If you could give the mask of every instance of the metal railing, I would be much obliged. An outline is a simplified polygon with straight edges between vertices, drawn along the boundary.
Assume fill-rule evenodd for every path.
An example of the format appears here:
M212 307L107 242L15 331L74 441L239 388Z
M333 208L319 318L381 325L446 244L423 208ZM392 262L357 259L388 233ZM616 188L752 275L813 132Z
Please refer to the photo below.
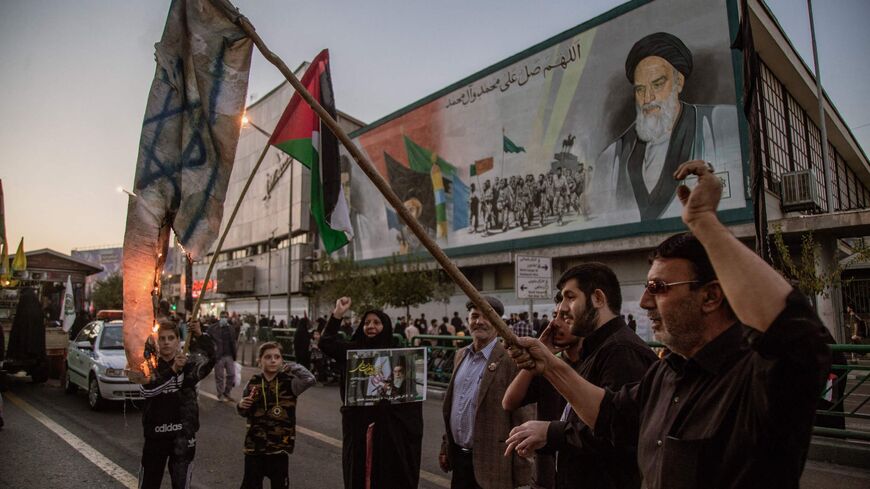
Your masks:
M821 394L814 435L844 439L870 441L870 345L833 344L831 348L834 355L834 361L827 385ZM430 386L446 388L452 375L456 351L472 342L471 336L416 335L409 343L403 335L393 334L399 347L425 347L428 352L428 382ZM282 344L285 359L294 360L293 341L295 329L291 328L272 329L272 340ZM647 342L658 354L663 348L662 343ZM343 340L348 336L340 331ZM254 357L257 346L253 345Z
M452 376L455 356L457 350L471 343L472 339L470 336L446 336L421 334L413 337L410 346L415 347L425 347L428 352L428 383L432 386L446 388Z
M278 342L282 348L282 355L285 360L295 360L294 343L296 328L272 328L270 332L271 334L268 340ZM408 345L406 338L402 335L394 333L392 336L397 347L404 347ZM338 334L342 341L347 341L350 337L343 331L339 331ZM258 338L258 342L266 341Z
M870 368L870 345L857 345L835 344L830 346L834 355L834 360L827 384L822 393L813 434L821 436L870 441Z

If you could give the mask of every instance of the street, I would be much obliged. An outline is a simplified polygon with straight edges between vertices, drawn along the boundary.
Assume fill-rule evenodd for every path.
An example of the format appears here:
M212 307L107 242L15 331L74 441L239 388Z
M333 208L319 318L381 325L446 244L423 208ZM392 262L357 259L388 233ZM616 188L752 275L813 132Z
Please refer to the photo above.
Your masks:
M104 488L135 487L142 441L139 407L132 403L111 405L99 413L88 410L84 391L67 396L57 383L38 385L14 384L4 396L6 425L0 432L0 487L13 489L38 488ZM318 386L305 392L300 398L297 410L297 438L295 451L290 457L291 488L342 488L339 399L337 386ZM242 444L245 428L244 420L236 414L232 405L215 401L213 377L209 377L200 384L200 422L193 482L193 488L218 488L239 487L243 470ZM436 463L443 427L440 399L430 399L424 403L425 431L420 488L449 487L449 474L442 473ZM862 489L870 486L870 471L809 461L802 480L802 488ZM256 370L244 367L243 382ZM237 399L241 388L236 387L234 394ZM162 487L170 487L167 476Z

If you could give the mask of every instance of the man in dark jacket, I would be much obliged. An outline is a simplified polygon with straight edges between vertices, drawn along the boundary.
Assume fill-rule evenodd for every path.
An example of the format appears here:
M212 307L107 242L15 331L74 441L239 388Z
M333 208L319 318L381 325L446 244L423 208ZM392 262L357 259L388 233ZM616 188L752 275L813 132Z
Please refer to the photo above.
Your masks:
M647 311L655 337L671 352L654 364L639 383L616 391L593 385L552 354L540 340L519 337L512 354L519 366L543 375L564 396L580 419L616 447L637 445L637 463L647 489L798 487L812 435L812 422L831 367L831 351L825 342L827 331L807 299L756 254L736 238L718 218L716 211L723 188L707 162L697 160L683 163L672 177L677 180L698 176L694 187L678 186L683 220L691 232L669 237L654 250L640 306ZM509 448L521 447L508 441Z
M572 267L563 274L557 285L562 298L557 310L560 319L570 326L571 335L584 339L573 359L569 353L567 360L574 370L594 385L616 390L639 381L657 358L650 348L626 325L619 313L622 303L620 284L614 272L603 263L589 262ZM641 478L636 466L636 449L633 445L614 447L609 441L598 436L567 406L556 421L530 421L512 430L508 443L516 442L521 456L531 456L538 448L550 453L557 452L555 488L564 489L576 487L606 489L631 489L641 487ZM509 391L514 393L512 401L506 394L503 404L506 409L537 401L547 391L553 392L549 382L525 370L520 372L514 380ZM548 332L540 339L554 352L562 349L555 340L556 328Z
M310 333L308 329L308 323L307 319L297 320L296 330L294 336L294 355L297 363L303 366L308 370L311 366L311 351L310 353L311 340Z
M235 384L235 362L237 355L237 336L228 320L228 314L225 310L220 315L220 320L208 328L208 335L213 339L215 346L215 378L216 390L219 400L226 400L235 404L235 400L231 397L231 391Z
M147 375L140 372L130 372L130 380L141 384L140 389L145 399L142 420L145 438L139 475L139 489L160 488L167 461L173 489L189 488L192 472L191 465L195 455L196 440L195 435L199 428L197 394L197 383L209 374L214 365L214 344L210 336L202 335L198 321L192 321L189 326L191 347L189 355L181 352L178 325L169 319L160 322L157 343L157 356L145 359L152 365Z

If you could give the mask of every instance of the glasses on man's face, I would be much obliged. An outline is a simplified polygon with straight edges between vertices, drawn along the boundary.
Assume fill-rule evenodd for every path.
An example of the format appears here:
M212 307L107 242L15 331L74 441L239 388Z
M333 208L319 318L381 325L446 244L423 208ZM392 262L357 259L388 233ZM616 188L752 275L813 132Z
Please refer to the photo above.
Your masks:
M655 280L649 280L646 285L646 290L649 294L654 295L659 295L667 293L670 287L678 285L696 283L701 282L697 280L682 281L667 283L659 279Z

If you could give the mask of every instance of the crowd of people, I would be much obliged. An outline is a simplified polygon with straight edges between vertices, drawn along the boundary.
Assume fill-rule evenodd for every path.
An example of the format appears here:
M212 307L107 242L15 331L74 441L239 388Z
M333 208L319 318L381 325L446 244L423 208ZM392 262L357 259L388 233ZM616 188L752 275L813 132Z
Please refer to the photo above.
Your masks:
M400 330L467 332L472 343L457 350L442 408L445 431L437 460L455 489L566 488L707 488L798 487L808 449L816 405L832 363L826 330L806 298L730 233L715 215L721 188L704 161L682 164L675 177L698 176L697 186L678 190L688 231L668 238L653 251L640 306L647 312L656 338L667 350L660 359L623 319L620 282L614 271L602 263L586 262L568 269L558 281L552 319L541 325L519 313L511 333L500 331L472 301L467 304L467 324L455 312L455 321L399 318L395 330L390 317L379 309L364 312L347 340L340 335L353 299L341 296L322 328L317 350L336 361L343 379L348 350L380 350L397 347L393 333ZM177 324L161 321L154 370L142 380L146 403L143 421L145 436L140 487L158 487L167 460L174 487L188 487L198 425L195 385L220 359L223 318L205 334L197 322L190 322L190 355L179 353ZM341 407L345 488L413 488L419 485L423 431L422 404L382 402L373 405ZM243 488L259 487L268 475L274 487L288 487L288 457L293 449L296 400L316 379L303 364L283 364L279 345L266 342L259 350L260 373L251 378L236 409L248 420ZM482 297L500 317L505 306L496 297ZM348 395L340 382L340 397Z

